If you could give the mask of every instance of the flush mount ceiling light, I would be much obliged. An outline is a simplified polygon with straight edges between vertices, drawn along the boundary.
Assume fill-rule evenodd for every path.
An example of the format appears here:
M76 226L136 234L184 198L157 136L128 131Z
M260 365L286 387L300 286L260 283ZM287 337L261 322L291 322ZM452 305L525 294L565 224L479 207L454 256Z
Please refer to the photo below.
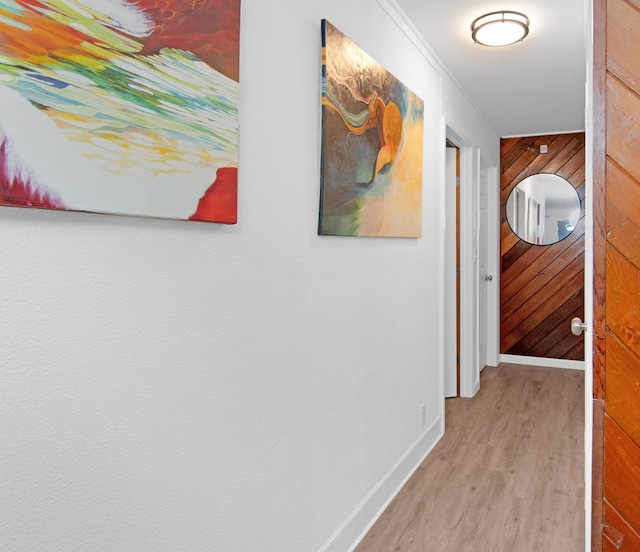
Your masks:
M522 13L509 11L500 11L486 14L478 18L471 23L472 38L475 42L487 46L496 47L510 45L522 40L528 35L530 22L528 17Z

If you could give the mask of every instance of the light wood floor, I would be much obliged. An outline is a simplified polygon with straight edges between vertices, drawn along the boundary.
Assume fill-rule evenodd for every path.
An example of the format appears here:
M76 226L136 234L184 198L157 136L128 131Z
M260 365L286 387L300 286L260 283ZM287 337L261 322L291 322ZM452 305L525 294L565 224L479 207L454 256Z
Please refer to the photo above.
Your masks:
M486 367L482 373L480 391L474 399L455 398L446 400L446 433L441 440L358 546L355 552L535 552L578 552L584 550L584 372L503 364L497 368Z

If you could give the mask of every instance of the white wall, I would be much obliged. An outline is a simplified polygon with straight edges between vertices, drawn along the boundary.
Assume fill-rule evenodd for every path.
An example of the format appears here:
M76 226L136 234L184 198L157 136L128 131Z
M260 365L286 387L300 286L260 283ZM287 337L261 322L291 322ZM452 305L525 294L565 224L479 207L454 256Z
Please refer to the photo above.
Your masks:
M441 120L448 112L473 115L455 122L472 141L497 147L497 138L461 96L443 101L440 89L451 90L447 77L430 65L422 48L385 0L272 1L242 0L241 129L239 224L233 227L83 214L0 208L0 242L0 551L257 551L346 550L440 436L442 410L440 272L442 233L440 184L443 140ZM423 232L422 239L365 239L316 236L319 186L320 18L329 20L426 100ZM420 426L420 405L426 403L426 425Z
M500 217L493 208L499 196L499 138L484 118L472 105L465 94L445 69L446 76L443 80L443 107L448 137L461 147L460 224L461 241L460 248L460 342L460 395L466 397L473 397L480 389L480 370L485 366L480 366L479 343L479 324L485 324L487 335L487 358L490 363L497 364L497 352L495 345L499 339L499 249L499 225L492 216ZM487 271L495 276L488 288L485 318L481 321L478 307L480 271L477 259L480 248L479 240L480 234L478 226L479 196L482 170L485 174L487 188L485 192L488 199L487 256ZM445 260L450 266L455 263L453 251L446 251ZM445 231L454 232L449 224Z

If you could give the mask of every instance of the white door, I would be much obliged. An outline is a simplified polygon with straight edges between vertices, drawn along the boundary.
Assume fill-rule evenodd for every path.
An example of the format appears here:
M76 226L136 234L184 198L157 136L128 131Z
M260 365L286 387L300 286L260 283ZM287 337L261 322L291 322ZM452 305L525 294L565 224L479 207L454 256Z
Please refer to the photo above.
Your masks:
M458 324L456 300L457 278L456 255L456 189L458 180L457 173L457 147L446 147L445 182L445 236L444 299L444 398L457 396L458 377L457 358L457 328Z
M487 203L487 178L484 170L480 177L479 201L478 205L479 211L478 245L479 255L479 282L478 305L478 351L479 370L482 371L487 364L487 326L488 322L487 309L487 303L488 285L492 284L493 275L488 274L488 249L487 228L488 224Z

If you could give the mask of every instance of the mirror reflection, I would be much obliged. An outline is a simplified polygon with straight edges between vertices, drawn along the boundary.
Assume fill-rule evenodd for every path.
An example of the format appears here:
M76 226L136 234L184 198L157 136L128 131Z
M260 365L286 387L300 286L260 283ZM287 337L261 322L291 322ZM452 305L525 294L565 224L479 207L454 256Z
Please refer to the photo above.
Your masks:
M524 179L511 191L506 204L506 217L511 228L518 237L531 244L538 245L548 245L559 242L570 234L575 228L579 220L581 212L580 200L577 191L569 181L555 174L539 173L530 176Z

